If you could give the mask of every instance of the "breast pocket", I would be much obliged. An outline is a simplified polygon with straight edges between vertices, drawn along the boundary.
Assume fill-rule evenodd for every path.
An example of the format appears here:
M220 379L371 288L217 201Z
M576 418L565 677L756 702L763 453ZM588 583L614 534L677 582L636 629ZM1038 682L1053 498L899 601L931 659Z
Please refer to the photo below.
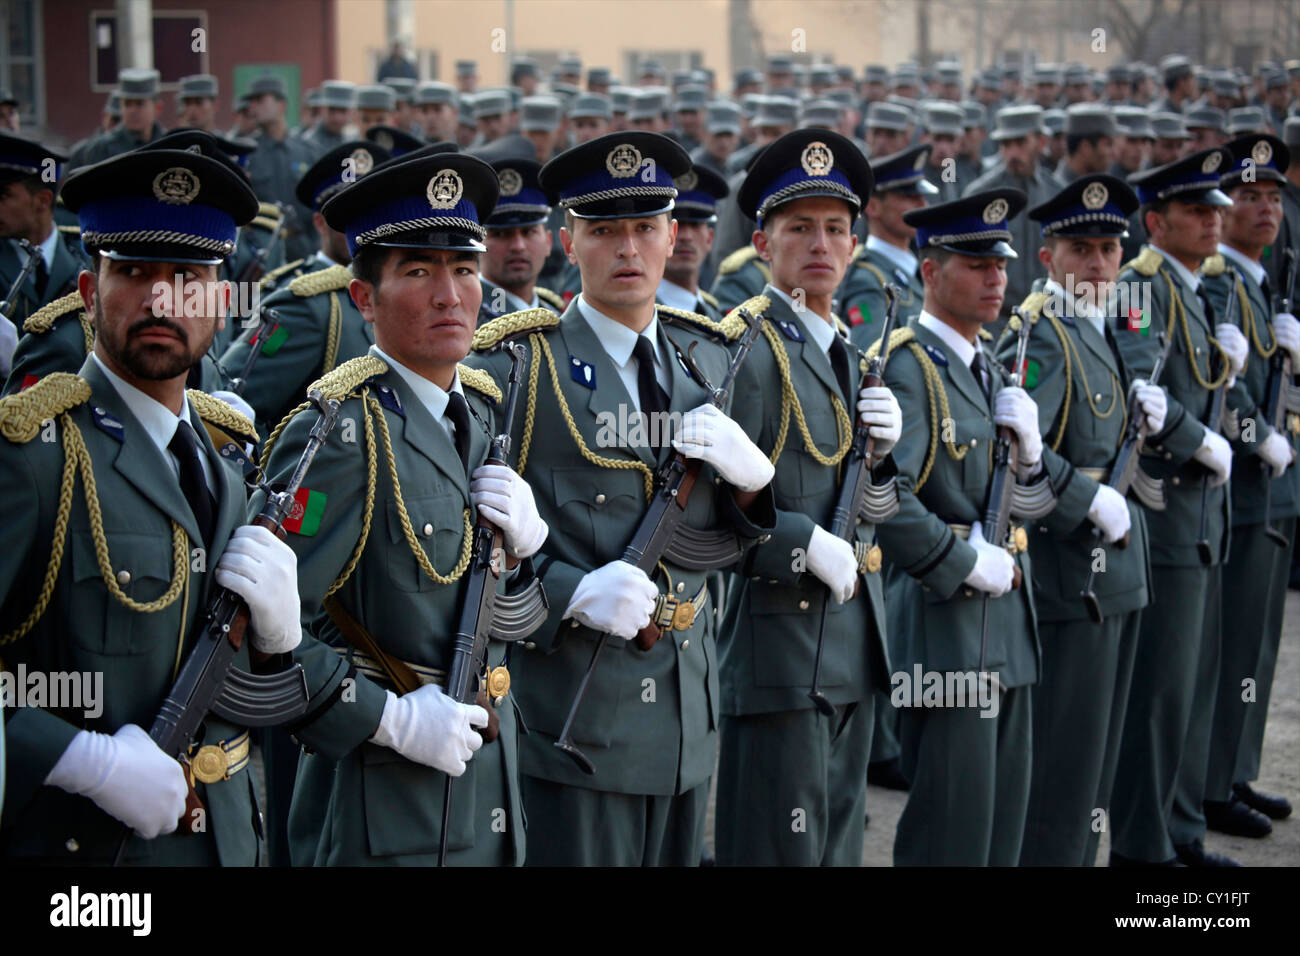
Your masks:
M403 496L415 541L428 557L435 571L446 576L455 568L464 545L464 498L454 491L427 495ZM405 592L423 592L439 587L421 568L417 557L410 547L401 524L397 501L390 499L386 504L389 545L387 552L389 576L395 587Z
M619 531L641 513L645 500L641 472L630 470L578 468L574 469L555 469L552 473L552 484L556 509L567 527L584 541L594 544L597 550L617 555L627 543L624 539L630 531L610 537L611 531Z
M96 557L97 549L89 531L74 531L69 535L74 592L71 599L75 607L70 615L77 623L72 627L74 644L94 652L111 655L137 654L149 651L160 627L157 617L162 615L179 627L180 598L165 610L149 614L129 609L109 593ZM143 603L153 601L165 594L171 583L173 560L170 533L106 532L107 557L114 580L129 599ZM164 628L171 634L175 628Z
M993 440L982 434L975 436L971 436L968 425L967 437L962 443L968 446L968 450L961 463L963 491L980 501L985 493L992 469L991 460ZM936 451L937 456L947 455L946 449L941 448Z

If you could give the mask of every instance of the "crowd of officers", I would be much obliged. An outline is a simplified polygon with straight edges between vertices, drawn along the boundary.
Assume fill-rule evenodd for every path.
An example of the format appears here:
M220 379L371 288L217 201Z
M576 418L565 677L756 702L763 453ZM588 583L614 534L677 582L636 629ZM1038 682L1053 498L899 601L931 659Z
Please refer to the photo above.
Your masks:
M778 56L719 96L713 72L641 65L636 87L566 58L545 86L536 63L515 61L509 88L479 89L473 61L457 62L455 85L392 76L370 87L331 80L307 94L303 126L288 128L284 82L265 75L235 101L236 127L215 131L217 78L184 77L166 132L156 72L124 69L99 133L62 152L11 130L0 134L0 288L13 290L0 323L0 482L11 534L0 560L0 658L6 671L103 673L103 713L6 704L0 848L30 863L109 863L126 823L130 864L348 865L462 865L860 864L869 780L909 792L893 845L897 865L1092 865L1105 832L1112 865L1233 865L1203 845L1206 829L1263 838L1291 804L1256 787L1296 528L1300 326L1291 310L1300 192L1289 150L1300 145L1300 61L1261 65L1252 78L1173 57L1096 72L1080 64L984 70L966 85L956 64L802 68ZM252 635L238 661L256 673L302 665L308 699L300 718L256 732L267 775L264 808L249 771L254 735L214 712L179 763L157 748L149 729L217 587L248 602ZM477 703L457 701L446 688L477 517L502 531L499 595L538 612L531 626L493 630ZM679 530L648 571L624 554L673 459L698 469ZM308 389L338 402L341 428L315 456L282 539L249 522L295 469L317 422ZM840 534L830 529L858 427L871 436L869 491ZM1003 467L1014 479L1006 536L986 525L990 484ZM507 464L485 461L517 393ZM1126 448L1141 453L1125 481L1111 467ZM703 839L712 786L716 793L714 847ZM883 385L863 374L885 359Z

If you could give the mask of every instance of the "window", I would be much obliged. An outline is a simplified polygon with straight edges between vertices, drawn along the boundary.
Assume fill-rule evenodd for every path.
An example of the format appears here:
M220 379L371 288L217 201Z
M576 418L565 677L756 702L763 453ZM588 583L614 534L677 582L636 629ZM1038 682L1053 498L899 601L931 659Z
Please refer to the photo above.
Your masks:
M39 126L44 116L43 88L37 68L37 55L41 42L41 0L10 0L0 5L0 86L7 88L20 104L20 122L23 127Z
M207 14L203 11L178 11L155 11L152 16L152 53L154 67L160 72L163 91L176 90L179 79L183 76L209 72L206 42L196 52L195 30L207 31ZM92 11L90 18L90 68L92 91L106 93L116 88L119 70L119 31L115 11Z

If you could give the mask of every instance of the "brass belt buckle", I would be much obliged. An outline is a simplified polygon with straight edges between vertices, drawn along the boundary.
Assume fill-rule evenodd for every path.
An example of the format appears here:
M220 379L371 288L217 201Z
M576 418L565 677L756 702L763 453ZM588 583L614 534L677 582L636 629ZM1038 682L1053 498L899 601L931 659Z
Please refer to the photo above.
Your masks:
M504 665L489 669L485 682L487 692L492 701L494 706L499 706L509 691L511 684L511 675Z
M1023 526L1012 526L1008 532L1008 538L1005 547L1013 556L1028 550L1029 542L1027 532Z
M854 549L858 559L858 572L865 574L878 572L882 566L883 560L882 551L878 545L868 545L864 542L854 542Z
M210 745L205 745L198 750L191 760L191 767L193 775L197 780L206 784L213 784L227 779L229 762L228 754L222 746Z

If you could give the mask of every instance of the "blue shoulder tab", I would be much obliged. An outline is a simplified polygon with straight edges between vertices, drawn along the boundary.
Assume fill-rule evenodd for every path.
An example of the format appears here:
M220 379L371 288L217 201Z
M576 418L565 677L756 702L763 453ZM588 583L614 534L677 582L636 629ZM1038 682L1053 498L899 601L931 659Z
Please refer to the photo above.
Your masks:
M570 353L570 369L572 379L579 384L593 390L597 387L595 371L593 366Z
M936 364L946 367L949 365L948 359L942 350L934 346L927 344L923 344L924 350Z
M376 384L377 397L382 406L405 418L405 414L399 397L391 387L384 384Z
M123 424L116 418L108 413L101 406L92 406L92 414L94 423L99 429L112 437L120 443L124 442L125 432Z

